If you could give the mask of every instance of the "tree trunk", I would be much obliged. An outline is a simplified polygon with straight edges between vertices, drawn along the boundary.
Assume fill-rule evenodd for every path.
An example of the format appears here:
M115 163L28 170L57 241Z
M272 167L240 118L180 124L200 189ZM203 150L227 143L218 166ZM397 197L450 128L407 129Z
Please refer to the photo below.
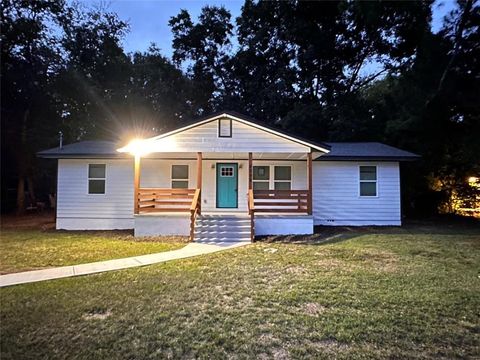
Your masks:
M463 11L458 21L454 39L454 44L452 54L443 72L437 89L433 96L438 95L442 90L446 79L449 72L453 66L458 55L460 51L463 39L462 37L468 17L471 16L471 12L473 4L473 0L467 0Z
M28 108L24 113L24 115L22 119L22 123L20 137L20 142L18 145L16 156L18 177L17 190L16 212L18 216L25 212L25 191L26 163L26 155L25 150L27 139L27 122L30 112Z
M35 205L37 201L36 200L33 177L31 174L27 176L27 181L29 196L30 200L32 205Z
M25 211L25 188L24 190L25 182L24 178L20 173L19 176L17 186L17 194L16 207L16 211L17 215L22 215Z

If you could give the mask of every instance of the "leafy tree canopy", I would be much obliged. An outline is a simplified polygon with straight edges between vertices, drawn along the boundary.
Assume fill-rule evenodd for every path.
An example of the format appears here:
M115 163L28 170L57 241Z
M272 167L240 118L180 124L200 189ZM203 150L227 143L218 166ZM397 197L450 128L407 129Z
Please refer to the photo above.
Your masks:
M465 177L480 174L479 65L479 0L458 0L457 5L445 20L442 29L434 35L431 30L432 1L326 1L322 2L245 0L240 16L235 20L224 7L206 6L196 20L185 9L170 19L174 52L171 61L153 44L146 52L127 54L122 47L122 41L130 26L105 7L90 8L62 0L2 1L1 65L2 171L2 197L12 185L17 187L17 207L21 212L28 202L35 202L35 186L52 174L51 169L35 158L35 151L58 144L58 132L62 131L67 142L83 139L110 139L122 141L133 136L148 136L178 125L195 116L223 109L236 110L314 140L357 141L381 141L420 153L423 157L410 174L405 172L407 204L412 204L433 188L444 193L447 199L458 197L465 187Z

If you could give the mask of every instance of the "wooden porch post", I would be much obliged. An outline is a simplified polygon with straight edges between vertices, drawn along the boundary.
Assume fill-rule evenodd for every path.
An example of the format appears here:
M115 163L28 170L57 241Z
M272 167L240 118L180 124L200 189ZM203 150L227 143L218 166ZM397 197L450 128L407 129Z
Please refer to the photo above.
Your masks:
M201 199L202 179L202 152L197 152L197 189L200 189L199 206L199 214L201 214Z
M248 188L250 191L253 187L253 183L252 164L252 154L250 151L248 154Z
M308 192L307 207L307 211L310 216L312 213L312 199L313 195L312 190L313 189L312 184L312 154L310 151L307 155L308 183Z
M201 189L202 187L202 152L197 152L197 189Z
M248 207L250 218L250 239L253 244L255 237L254 209L253 206L254 206L253 187L253 165L252 152L248 152L248 192L247 197Z
M138 214L139 212L139 201L138 201L140 182L140 157L139 155L135 155L134 159L134 214Z

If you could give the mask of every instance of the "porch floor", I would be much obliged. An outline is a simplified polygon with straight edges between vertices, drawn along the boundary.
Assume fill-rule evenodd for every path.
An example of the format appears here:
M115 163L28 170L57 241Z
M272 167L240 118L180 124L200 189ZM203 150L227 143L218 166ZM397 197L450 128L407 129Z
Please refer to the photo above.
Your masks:
M312 217L312 215L308 215L308 213L300 213L278 212L270 212L268 213L255 213L255 217L266 217L281 216L297 218L298 217ZM184 212L154 212L135 214L135 217L149 217L172 216L178 216L183 217L190 214L187 210ZM225 216L248 216L248 212L244 211L202 211L201 216L216 216L220 215Z

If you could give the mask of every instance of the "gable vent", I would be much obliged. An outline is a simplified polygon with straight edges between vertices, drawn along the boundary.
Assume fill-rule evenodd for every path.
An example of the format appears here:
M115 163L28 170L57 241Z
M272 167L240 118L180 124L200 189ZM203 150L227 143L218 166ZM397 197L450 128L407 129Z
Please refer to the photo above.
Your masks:
M218 126L218 137L232 137L232 120L230 119L219 119Z

